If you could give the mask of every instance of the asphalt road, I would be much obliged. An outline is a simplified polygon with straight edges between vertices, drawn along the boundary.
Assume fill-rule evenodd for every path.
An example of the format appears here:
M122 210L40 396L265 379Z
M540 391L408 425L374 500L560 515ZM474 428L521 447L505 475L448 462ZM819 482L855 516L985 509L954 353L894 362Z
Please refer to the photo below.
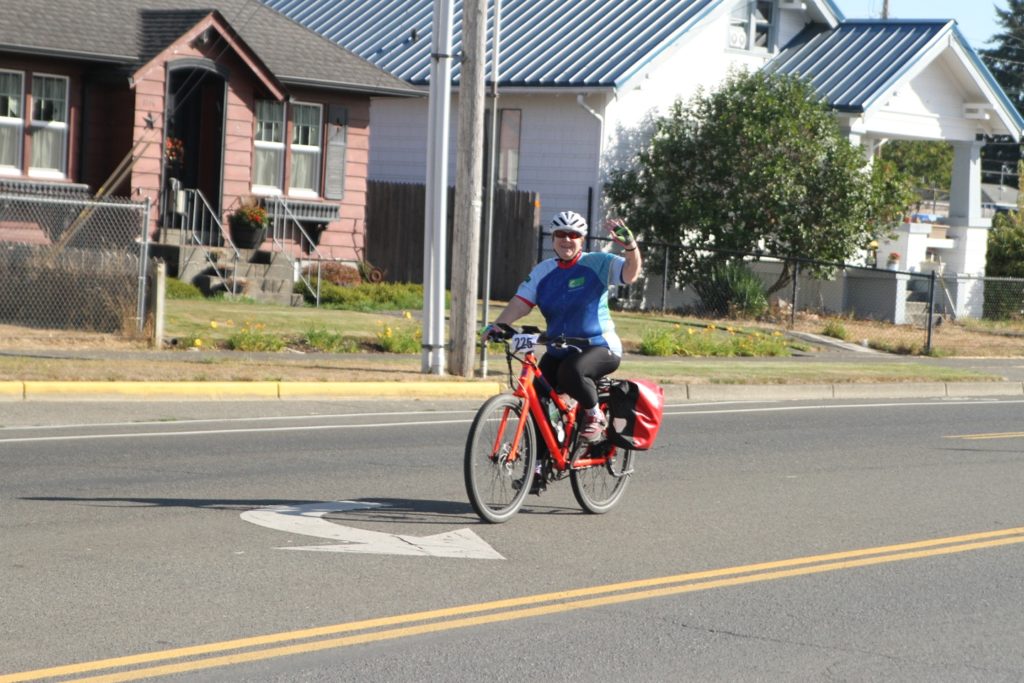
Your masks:
M2 417L0 450L0 682L41 679L238 681L605 680L1020 680L1024 674L1021 562L1024 558L1024 458L1018 417L1024 400L690 403L669 408L657 449L643 455L623 503L606 516L581 514L565 481L501 526L479 524L466 501L461 479L461 450L475 403L414 401L398 409L381 402L223 403L33 403ZM324 550L324 546L418 550L426 537L456 530L504 559ZM333 530L333 540L284 530L289 522L305 532ZM256 510L271 527L242 518ZM324 504L354 500L349 510Z

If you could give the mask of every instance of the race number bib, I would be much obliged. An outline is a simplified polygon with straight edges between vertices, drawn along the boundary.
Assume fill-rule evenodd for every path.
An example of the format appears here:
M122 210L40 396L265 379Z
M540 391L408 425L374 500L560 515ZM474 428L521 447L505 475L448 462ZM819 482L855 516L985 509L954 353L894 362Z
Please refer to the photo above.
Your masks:
M539 334L531 334L521 333L513 336L512 341L513 350L516 352L528 352L533 350L539 337Z

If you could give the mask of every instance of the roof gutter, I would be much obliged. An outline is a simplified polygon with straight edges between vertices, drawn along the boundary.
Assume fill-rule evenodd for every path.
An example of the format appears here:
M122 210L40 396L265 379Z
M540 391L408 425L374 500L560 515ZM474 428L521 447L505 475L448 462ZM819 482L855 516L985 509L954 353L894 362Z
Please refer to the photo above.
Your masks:
M579 93L576 98L579 106L599 121L599 152L596 166L593 186L595 195L599 195L602 191L601 165L604 158L605 150L605 120L603 116L588 105L585 100L587 94ZM593 223L597 220L601 213L600 206L600 201L597 206L587 208L593 210L595 213L587 218ZM590 243L588 238L588 247Z
M281 82L290 86L297 86L374 95L382 95L412 97L425 97L427 92L415 86L410 86L406 88L382 86L373 86L362 84L339 82L326 82L314 79L308 79L296 77L280 77Z
M0 44L0 52L12 52L20 54L66 59L73 61L81 61L131 65L139 62L138 57L84 52L72 50L26 46L10 44Z
M603 139L604 117L585 103L586 94L581 93L577 95L577 103L586 111L596 118L600 122L602 131L602 148L603 146Z

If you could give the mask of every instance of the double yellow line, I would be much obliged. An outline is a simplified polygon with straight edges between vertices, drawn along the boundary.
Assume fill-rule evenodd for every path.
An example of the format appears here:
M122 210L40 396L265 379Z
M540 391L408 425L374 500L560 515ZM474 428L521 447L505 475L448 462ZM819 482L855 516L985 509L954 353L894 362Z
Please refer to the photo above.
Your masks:
M974 440L1009 439L1010 438L1020 438L1024 437L1024 432L1005 432L1001 433L985 433L961 435L952 435L944 437L951 439Z
M72 680L103 682L128 681L238 664L437 632L517 620L712 589L972 551L1024 543L1024 527L1008 529L712 570L563 591L286 632L36 670L0 676L0 683L32 681L48 678L81 676L102 671L121 670Z

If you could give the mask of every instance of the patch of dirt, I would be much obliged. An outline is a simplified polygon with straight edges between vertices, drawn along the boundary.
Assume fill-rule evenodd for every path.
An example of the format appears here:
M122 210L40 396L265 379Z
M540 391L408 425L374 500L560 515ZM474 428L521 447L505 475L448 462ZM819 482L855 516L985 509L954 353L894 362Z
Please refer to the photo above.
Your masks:
M5 325L0 325L0 349L11 350L55 349L68 350L88 350L99 349L115 351L120 350L128 350L141 351L149 348L148 341L128 339L119 335L65 330L40 329Z

